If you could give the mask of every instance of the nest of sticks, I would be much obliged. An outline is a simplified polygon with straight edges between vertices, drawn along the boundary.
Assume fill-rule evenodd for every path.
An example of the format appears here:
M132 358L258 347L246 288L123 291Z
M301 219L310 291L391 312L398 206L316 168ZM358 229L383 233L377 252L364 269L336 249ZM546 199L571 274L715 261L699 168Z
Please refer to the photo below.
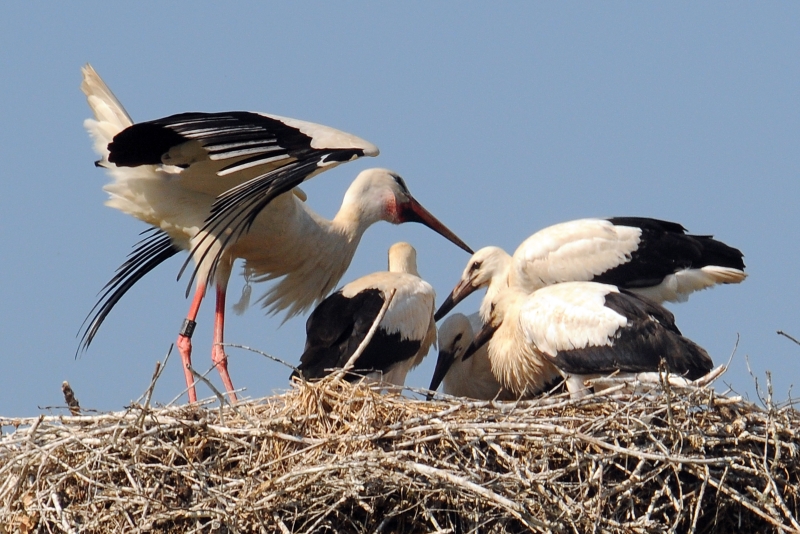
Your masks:
M7 431L0 440L0 532L181 532L631 532L800 532L800 416L794 408L766 402L764 408L707 387L676 388L663 379L646 392L628 393L622 383L579 401L560 394L518 403L478 402L450 399L427 402L330 377L318 383L297 383L283 395L220 406L215 398L190 406L149 407L147 401L120 412L91 415L54 415L25 419L0 419Z

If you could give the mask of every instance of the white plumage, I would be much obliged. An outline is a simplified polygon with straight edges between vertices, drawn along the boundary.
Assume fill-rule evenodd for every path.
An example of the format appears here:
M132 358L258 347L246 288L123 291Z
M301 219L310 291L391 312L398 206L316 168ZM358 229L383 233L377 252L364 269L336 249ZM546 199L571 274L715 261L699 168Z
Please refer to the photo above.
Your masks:
M508 283L532 292L539 288L566 281L602 281L630 289L657 302L685 302L691 293L722 283L739 283L746 277L741 252L707 236L688 235L683 227L677 224L653 219L628 217L607 219L581 219L554 225L537 232L522 242L514 253Z
M573 394L582 395L584 379L618 372L635 373L658 370L663 360L670 372L696 379L711 370L711 360L703 349L681 335L675 324L672 314L658 304L610 285L591 282L565 282L536 290L532 294L510 287L498 293L493 301L489 321L477 335L466 356L488 339L488 353L493 373L503 386L520 395L538 393L559 374L568 379L567 386Z
M436 330L433 314L435 303L435 293L431 285L420 278L416 264L416 250L407 243L397 243L389 249L389 270L370 274L349 283L323 301L307 320L307 341L297 374L307 379L322 378L334 369L343 367L365 338L391 291L395 292L387 309L366 349L355 363L353 372L376 382L403 386L408 371L420 363L436 340Z
M581 219L553 225L537 232L521 243L512 256L497 247L486 247L479 250L470 258L459 282L436 313L437 320L479 287L488 287L487 294L481 306L481 314L484 321L488 316L488 302L505 286L512 285L528 293L552 284L569 281L597 281L623 287L660 303L667 301L685 301L690 293L722 283L739 283L746 277L740 251L710 237L685 234L685 228L675 223L645 218L626 217L606 219Z
M96 117L85 122L101 158L97 165L105 168L113 181L105 187L110 197L107 204L154 226L152 232L134 251L104 292L84 333L82 343L87 347L110 310L128 289L154 267L181 250L189 250L195 265L196 291L177 344L186 367L190 362L192 329L208 284L215 284L217 300L212 357L229 392L233 391L222 348L226 289L235 258L244 258L247 277L256 282L281 278L264 294L263 303L272 312L287 310L287 318L303 312L332 290L348 267L365 229L381 220L397 224L410 221L423 223L471 253L468 247L415 200L398 174L384 169L369 169L359 174L346 193L340 210L330 222L313 212L296 186L326 169L361 156L377 156L378 148L362 139L328 127L271 115L247 112L189 113L136 124L93 69L86 65L82 88ZM196 400L191 373L186 370L190 401Z
M739 283L746 277L741 252L708 236L688 235L683 227L675 223L645 218L628 217L607 219L581 219L554 225L537 232L522 242L512 256L497 247L485 247L477 251L469 260L458 283L436 312L435 317L438 321L459 302L481 287L488 287L480 308L480 316L486 324L499 295L509 288L527 295L550 285L572 281L595 281L613 284L649 298L656 302L686 300L691 292L722 283ZM591 323L606 314L581 306L572 309L571 324L550 321L538 342L547 347L566 329L570 330L573 341L578 342L579 330L573 330L581 316ZM540 370L528 369L542 380L534 385L537 390L551 378L546 362L529 363ZM497 343L494 350L519 350L506 339ZM438 368L430 389L435 388L447 370ZM592 333L601 336L599 328ZM538 310L550 310L547 305ZM546 292L538 297L546 299Z

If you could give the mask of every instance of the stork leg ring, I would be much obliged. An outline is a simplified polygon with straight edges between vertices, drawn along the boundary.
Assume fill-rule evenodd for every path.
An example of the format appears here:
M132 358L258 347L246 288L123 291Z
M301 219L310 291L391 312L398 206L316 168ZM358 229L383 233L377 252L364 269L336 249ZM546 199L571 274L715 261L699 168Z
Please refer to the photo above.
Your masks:
M186 381L188 389L189 402L193 403L197 401L196 393L194 385L194 377L190 369L191 363L191 357L192 347L191 338L196 326L196 321L186 318L183 323L180 330L177 342L177 346L181 356Z

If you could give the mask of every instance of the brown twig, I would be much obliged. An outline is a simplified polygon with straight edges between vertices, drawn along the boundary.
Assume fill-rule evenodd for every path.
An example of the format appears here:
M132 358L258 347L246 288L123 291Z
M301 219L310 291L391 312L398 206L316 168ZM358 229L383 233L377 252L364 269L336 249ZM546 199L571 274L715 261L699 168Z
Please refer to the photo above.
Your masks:
M78 401L70 385L66 380L62 384L62 390L64 397L66 403L72 415L80 415L81 409Z
M776 334L781 335L787 338L797 344L800 345L800 341L799 341L790 335L780 330L778 330Z

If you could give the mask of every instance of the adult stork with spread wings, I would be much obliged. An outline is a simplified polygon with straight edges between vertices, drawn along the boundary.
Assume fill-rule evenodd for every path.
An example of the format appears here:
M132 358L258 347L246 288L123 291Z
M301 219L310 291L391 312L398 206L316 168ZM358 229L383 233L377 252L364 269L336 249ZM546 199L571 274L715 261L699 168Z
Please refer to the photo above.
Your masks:
M223 347L226 290L234 260L244 258L246 274L255 281L282 278L264 295L264 304L272 312L287 310L287 318L302 312L329 294L346 270L367 227L381 220L393 223L422 222L471 254L472 250L416 201L399 175L383 168L362 171L347 190L340 211L329 221L309 209L298 185L325 170L360 157L379 155L377 146L334 128L288 118L253 112L185 113L136 124L91 66L84 67L82 87L95 117L84 122L100 158L96 165L105 169L113 181L104 187L110 196L107 204L154 226L150 234L138 245L108 285L92 312L82 336L82 347L88 347L106 316L127 290L152 269L181 250L190 251L184 267L194 261L195 296L176 342L184 364L190 402L197 401L191 369L191 337L200 306L209 285L213 284L217 293L212 357L231 399L235 399Z

